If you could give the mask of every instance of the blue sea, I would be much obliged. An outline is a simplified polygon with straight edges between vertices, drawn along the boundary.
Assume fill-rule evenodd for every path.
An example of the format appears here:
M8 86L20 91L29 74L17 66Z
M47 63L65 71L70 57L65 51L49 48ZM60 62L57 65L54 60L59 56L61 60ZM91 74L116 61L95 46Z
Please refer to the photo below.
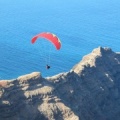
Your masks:
M68 71L76 64L81 60L83 56L91 52L95 48L100 46L113 48L111 49L116 52L120 51L120 0L47 0L0 0L0 79L13 79L19 76L33 72L37 71L41 73L43 77L52 76L59 73ZM38 39L39 42L34 43L36 44L31 44L32 37L41 32L50 32L56 34L59 38L61 40L62 46L60 50L56 50L54 46L49 41L42 39ZM46 71L46 64L49 64L52 68Z

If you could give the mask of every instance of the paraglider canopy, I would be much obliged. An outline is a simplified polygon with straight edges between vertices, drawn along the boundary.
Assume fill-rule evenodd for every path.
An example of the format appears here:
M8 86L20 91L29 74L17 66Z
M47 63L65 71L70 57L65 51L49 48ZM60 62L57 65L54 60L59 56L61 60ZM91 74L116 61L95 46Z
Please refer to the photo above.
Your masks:
M58 37L54 34L48 32L45 32L41 33L33 37L31 41L33 45L35 43L38 38L45 38L45 39L50 41L52 44L53 42L53 44L56 48L58 51L61 47L61 43Z

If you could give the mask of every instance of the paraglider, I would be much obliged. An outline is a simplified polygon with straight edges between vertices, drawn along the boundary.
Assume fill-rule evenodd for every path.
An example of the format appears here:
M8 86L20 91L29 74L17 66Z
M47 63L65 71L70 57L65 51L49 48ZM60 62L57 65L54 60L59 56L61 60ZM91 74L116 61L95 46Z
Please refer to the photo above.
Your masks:
M33 43L35 43L38 38L44 38L48 40L53 43L57 50L59 50L61 47L61 43L58 37L54 34L48 32L44 32L42 33L41 33L33 37L31 41Z
M50 66L48 65L46 65L46 69L50 69Z
M43 32L41 33L36 35L32 38L31 43L34 44L38 39L39 38L43 38L49 41L54 45L57 50L60 50L61 46L61 42L58 37L54 34L49 32ZM47 63L46 68L46 69L50 69L50 67Z

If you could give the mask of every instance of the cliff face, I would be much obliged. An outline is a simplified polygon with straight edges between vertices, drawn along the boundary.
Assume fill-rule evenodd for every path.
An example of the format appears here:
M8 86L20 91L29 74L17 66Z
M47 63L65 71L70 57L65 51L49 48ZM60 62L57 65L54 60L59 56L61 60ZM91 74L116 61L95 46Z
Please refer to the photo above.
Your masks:
M69 71L65 73L62 73L52 77L43 78L39 72L35 72L27 75L21 76L14 80L1 80L0 83L0 120L114 120L112 119L119 120L120 118L120 53L114 53L111 49L107 48L103 48L99 47L100 48L95 49L89 54L84 57L81 62L76 65Z

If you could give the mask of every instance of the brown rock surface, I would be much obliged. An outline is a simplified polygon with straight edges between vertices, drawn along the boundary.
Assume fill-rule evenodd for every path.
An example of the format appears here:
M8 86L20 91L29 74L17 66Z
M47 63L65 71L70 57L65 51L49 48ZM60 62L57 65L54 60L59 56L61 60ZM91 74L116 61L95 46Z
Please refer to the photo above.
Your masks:
M52 77L43 78L39 72L35 72L27 75L21 76L14 80L4 80L0 81L0 120L114 120L112 119L119 120L120 118L120 53L115 53L109 48L104 48L100 47L95 49L89 54L83 57L82 61L73 67L70 71L65 73L61 73Z

